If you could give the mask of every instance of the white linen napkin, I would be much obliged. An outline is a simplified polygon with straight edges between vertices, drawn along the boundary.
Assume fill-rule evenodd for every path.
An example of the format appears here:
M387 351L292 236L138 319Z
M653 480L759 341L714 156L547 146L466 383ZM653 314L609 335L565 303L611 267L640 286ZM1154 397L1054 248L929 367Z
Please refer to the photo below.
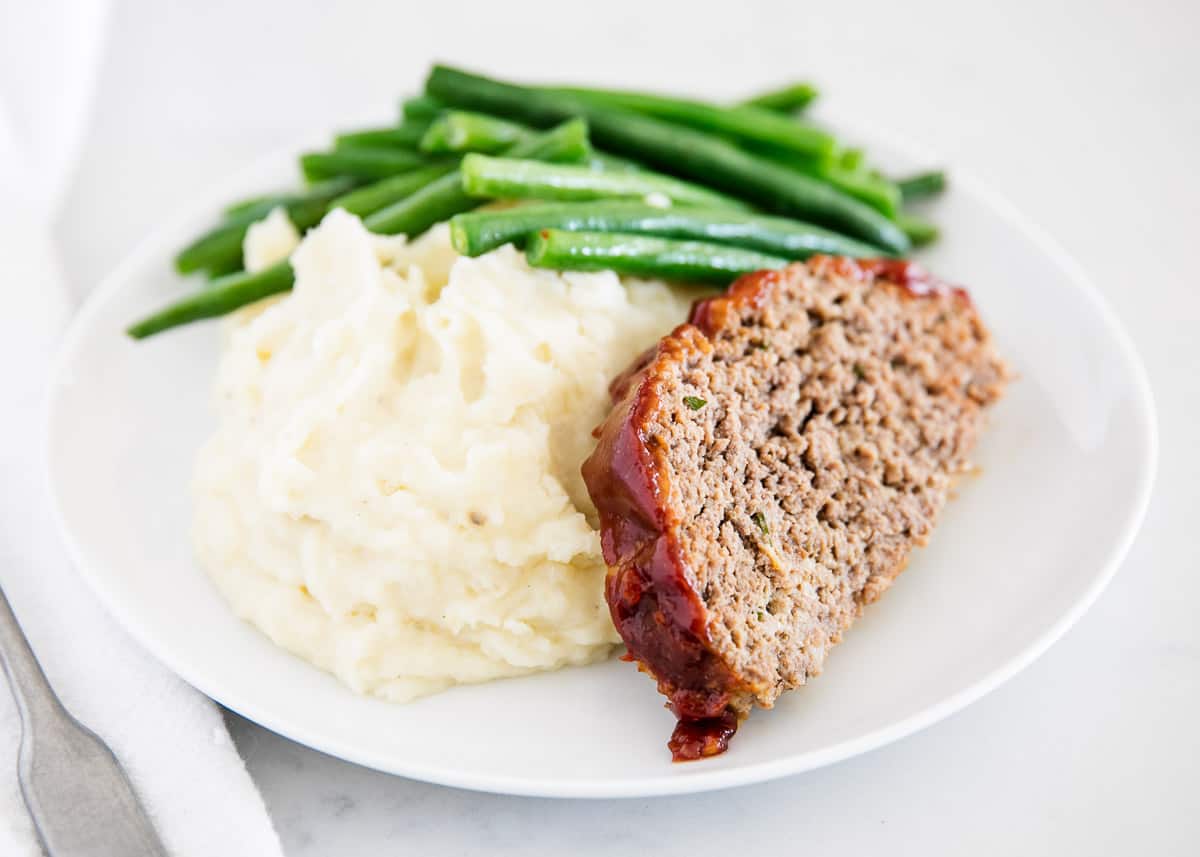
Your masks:
M106 15L106 0L65 0L19 5L5 0L0 31L0 210L0 385L4 403L0 425L0 582L49 679L70 711L107 741L126 768L170 854L183 857L283 857L262 799L232 743L217 707L140 650L103 611L70 564L61 545L48 506L43 463L43 399L52 353L73 308L48 226L76 158L98 62ZM10 857L41 854L15 780L18 719L6 687L0 683L0 854Z

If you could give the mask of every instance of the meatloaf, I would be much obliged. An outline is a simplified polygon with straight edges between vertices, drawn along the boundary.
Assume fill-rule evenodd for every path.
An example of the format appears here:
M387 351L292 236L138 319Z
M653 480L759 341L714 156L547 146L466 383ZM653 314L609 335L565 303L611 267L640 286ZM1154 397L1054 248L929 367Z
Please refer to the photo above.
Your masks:
M905 566L913 546L926 543L955 475L964 472L986 408L1002 394L1008 374L968 295L934 280L910 262L817 257L785 269L748 274L721 296L697 303L688 322L677 328L612 384L614 409L596 433L600 441L582 471L599 516L611 615L632 659L655 679L679 721L668 745L677 761L720 753L753 705L770 709L781 693L819 674L827 653L866 605L879 597Z

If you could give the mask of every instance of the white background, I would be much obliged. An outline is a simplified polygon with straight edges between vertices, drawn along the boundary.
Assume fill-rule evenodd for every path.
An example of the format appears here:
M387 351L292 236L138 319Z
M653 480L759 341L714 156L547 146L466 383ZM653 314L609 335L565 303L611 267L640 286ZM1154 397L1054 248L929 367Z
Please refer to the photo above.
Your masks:
M321 756L231 716L233 730L291 855L422 854L517 854L797 852L875 855L1196 854L1200 849L1200 573L1195 543L1200 479L1200 354L1195 345L1200 316L1200 4L1189 0L972 3L952 0L697 3L634 2L426 3L124 3L116 6L88 144L56 233L73 283L82 295L161 220L210 184L298 136L336 127L417 87L431 58L443 59L513 77L577 79L729 96L797 76L815 78L839 112L866 118L930 147L941 163L972 172L1000 191L1079 259L1126 322L1148 367L1159 407L1162 449L1158 487L1143 531L1115 582L1074 630L1025 673L952 719L881 751L789 780L704 796L613 802L544 801L479 795L399 780Z

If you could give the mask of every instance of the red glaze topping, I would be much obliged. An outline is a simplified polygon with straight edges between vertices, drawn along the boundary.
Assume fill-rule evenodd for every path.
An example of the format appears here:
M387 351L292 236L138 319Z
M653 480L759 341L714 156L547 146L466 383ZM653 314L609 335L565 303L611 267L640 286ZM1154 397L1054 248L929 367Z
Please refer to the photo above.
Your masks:
M694 760L723 753L728 747L729 740L736 731L738 724L737 716L727 710L719 717L695 720L679 720L668 743L674 761L683 761Z
M949 285L935 278L919 265L909 260L893 258L880 258L853 262L863 274L874 280L888 282L903 288L915 297L942 296L953 296L969 301L969 296L965 289Z
M583 477L601 518L601 545L610 570L606 580L606 597L613 620L632 657L657 679L659 689L670 701L670 706L682 724L669 746L676 761L721 752L736 729L737 718L727 710L730 694L737 684L727 667L709 650L705 608L688 582L686 568L673 532L677 529L667 517L666 451L642 433L643 417L657 406L656 390L646 375L657 349L635 362L635 370L619 376L610 389L619 400L600 431L597 449L582 466ZM700 347L709 347L706 340L683 327L677 329Z

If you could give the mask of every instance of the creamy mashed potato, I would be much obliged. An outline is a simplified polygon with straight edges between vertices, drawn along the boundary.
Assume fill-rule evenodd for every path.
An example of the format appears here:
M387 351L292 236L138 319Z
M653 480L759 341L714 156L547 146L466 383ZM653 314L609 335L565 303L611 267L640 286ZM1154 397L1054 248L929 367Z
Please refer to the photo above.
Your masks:
M260 270L288 257L299 243L300 239L298 232L283 207L275 207L265 219L249 225L243 244L243 256L244 268L251 272Z
M603 659L618 641L603 598L604 563L579 465L594 445L589 432L608 411L607 384L635 356L685 317L693 293L646 281L621 282L614 274L566 274L531 269L511 246L474 260L456 256L443 225L413 243L370 235L356 218L338 210L307 235L291 255L298 279L291 295L245 311L230 321L216 385L217 430L198 456L195 481L195 539L201 560L235 611L289 650L334 673L356 690L402 701L447 687ZM281 214L250 231L246 259L259 268L292 252L297 236Z

